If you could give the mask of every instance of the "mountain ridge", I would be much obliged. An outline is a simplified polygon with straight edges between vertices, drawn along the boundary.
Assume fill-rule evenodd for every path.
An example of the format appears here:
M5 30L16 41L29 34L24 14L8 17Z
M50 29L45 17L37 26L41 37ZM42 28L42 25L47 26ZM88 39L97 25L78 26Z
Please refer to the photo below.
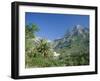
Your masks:
M57 49L61 49L65 47L67 47L71 45L71 43L75 42L75 44L78 40L79 41L82 43L81 41L83 40L85 40L83 41L88 40L89 36L89 30L85 28L80 25L77 25L73 27L71 31L68 32L70 33L65 34L64 37L63 37L59 39L57 39L53 41L55 45L54 46L55 51Z

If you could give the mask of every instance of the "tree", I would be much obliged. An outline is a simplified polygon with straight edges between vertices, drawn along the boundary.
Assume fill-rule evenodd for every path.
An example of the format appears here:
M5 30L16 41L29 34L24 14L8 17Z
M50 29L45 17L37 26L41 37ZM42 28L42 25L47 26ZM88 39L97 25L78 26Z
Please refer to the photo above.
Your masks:
M35 32L39 31L39 29L36 24L28 24L27 26L26 24L25 31L25 36L26 40L28 38L34 38L35 36Z
M52 55L51 50L51 46L46 40L42 39L41 39L38 47L37 48L38 52L41 53L42 56L47 57L51 56Z
M35 32L39 31L39 29L36 24L28 24L27 26L26 24L25 31L25 49L26 53L32 52L31 51L31 50L33 47L32 41L33 42L32 38L35 38Z
M26 66L30 66L30 65L32 62L32 57L31 59L32 55L32 50L34 46L33 44L33 40L31 39L35 38L35 34L38 30L39 32L39 29L36 24L27 24L25 27L25 57L26 61L25 59Z

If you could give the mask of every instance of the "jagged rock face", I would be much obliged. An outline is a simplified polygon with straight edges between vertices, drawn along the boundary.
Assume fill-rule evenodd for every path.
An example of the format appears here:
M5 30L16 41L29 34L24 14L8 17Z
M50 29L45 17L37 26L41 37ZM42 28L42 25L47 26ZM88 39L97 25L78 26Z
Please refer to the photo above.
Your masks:
M86 35L88 32L88 30L80 25L78 25L74 27L73 28L70 34L72 36L77 36L75 35L79 36L86 37Z
M78 25L74 27L71 33L71 36L78 35L83 35L84 34L84 30L83 27L82 27L79 25Z
M68 32L64 35L65 36L59 39L54 40L54 45L55 43L54 48L55 50L60 49L62 49L69 46L73 43L76 43L78 41L80 43L82 43L83 40L87 42L88 42L89 38L89 30L86 28L85 28L80 25L77 25L73 27L71 31Z

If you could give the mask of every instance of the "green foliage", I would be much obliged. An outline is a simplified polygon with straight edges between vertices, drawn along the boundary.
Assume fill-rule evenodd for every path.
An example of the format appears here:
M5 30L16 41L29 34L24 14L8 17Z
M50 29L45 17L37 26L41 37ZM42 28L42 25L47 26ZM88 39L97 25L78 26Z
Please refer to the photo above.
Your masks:
M35 32L39 31L39 30L36 24L29 24L31 25L26 25L25 30L25 37L26 39L30 38L34 38L35 36Z
M39 45L37 47L38 52L42 54L41 55L47 58L48 57L52 56L52 53L51 48L52 50L51 46L46 40L42 39L41 38Z
M87 40L83 39L79 36L75 37L73 37L73 40L75 41L71 41L71 45L70 43L69 48L68 46L62 49L56 50L61 54L59 60L62 60L64 65L67 66L72 66L85 65L89 65L89 44Z
M50 67L54 66L52 67L57 66L62 66L62 64L59 60L55 60L51 58L46 58L38 56L39 57L34 57L30 59L27 60L29 60L27 64L29 64L25 66L28 68L37 67Z
M54 66L54 65L53 61L54 63L53 59L53 53L51 49L51 46L46 40L42 39L38 42L40 43L35 47L33 49L30 53L31 54L27 53L29 54L25 54L29 56L26 56L26 67L41 67Z

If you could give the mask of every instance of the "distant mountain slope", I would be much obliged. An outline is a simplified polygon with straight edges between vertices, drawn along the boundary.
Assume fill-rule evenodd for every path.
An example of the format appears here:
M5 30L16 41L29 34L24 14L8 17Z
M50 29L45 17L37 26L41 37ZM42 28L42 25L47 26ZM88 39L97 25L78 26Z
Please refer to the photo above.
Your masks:
M77 25L73 27L71 31L68 32L64 35L65 36L59 39L54 40L53 43L55 52L60 53L60 55L59 60L64 61L62 62L66 65L64 66L79 65L88 65L89 63L89 29L87 28L85 28L80 25Z
M57 49L62 49L66 47L68 47L72 45L72 43L84 43L86 40L88 43L89 37L89 30L88 29L81 26L82 25L77 25L75 26L74 26L72 30L68 33L65 34L64 37L63 37L59 39L54 40L54 45L55 43L54 47L55 51Z

